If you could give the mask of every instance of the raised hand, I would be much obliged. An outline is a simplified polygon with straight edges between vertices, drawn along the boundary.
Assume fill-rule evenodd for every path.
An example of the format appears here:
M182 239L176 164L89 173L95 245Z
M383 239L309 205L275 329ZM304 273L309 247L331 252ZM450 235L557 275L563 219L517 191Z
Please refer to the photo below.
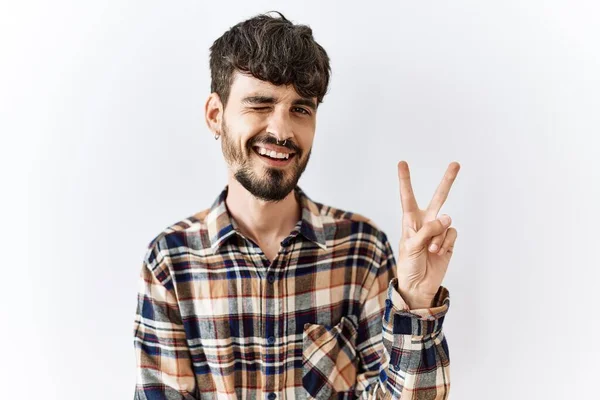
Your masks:
M452 256L457 235L457 230L451 226L451 218L447 215L436 216L446 200L451 187L460 169L460 165L457 161L450 163L441 182L427 208L422 211L418 206L413 192L408 165L405 161L399 161L398 166L398 172L402 210L402 234L397 265L398 286L400 293L411 309L424 308L430 307L433 299L438 290L445 275Z

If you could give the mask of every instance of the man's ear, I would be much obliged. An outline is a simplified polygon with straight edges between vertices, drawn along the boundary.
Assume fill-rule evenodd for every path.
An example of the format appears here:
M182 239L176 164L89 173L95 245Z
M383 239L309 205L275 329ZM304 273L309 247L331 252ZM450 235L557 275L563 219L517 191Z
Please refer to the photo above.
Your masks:
M221 127L223 116L223 105L221 101L220 97L215 91L208 96L205 106L205 118L207 125L211 132L215 135L222 133L222 127Z

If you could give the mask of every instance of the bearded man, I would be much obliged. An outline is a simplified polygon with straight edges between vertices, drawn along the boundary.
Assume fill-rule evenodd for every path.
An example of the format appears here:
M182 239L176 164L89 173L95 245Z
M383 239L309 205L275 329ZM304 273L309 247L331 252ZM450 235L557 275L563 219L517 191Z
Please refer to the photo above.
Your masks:
M228 181L211 206L167 227L150 241L142 266L134 333L137 366L136 399L386 399L447 399L450 386L449 351L442 327L449 305L449 291L441 285L458 235L448 215L437 215L461 166L451 163L428 208L421 210L414 199L407 162L399 161L398 172L403 214L398 264L386 234L365 216L313 201L297 184L309 161L315 134L318 108L327 92L331 72L327 52L315 41L309 26L295 25L278 12L278 16L259 15L235 25L214 42L210 49L211 91L204 108L209 131L219 140L228 169Z

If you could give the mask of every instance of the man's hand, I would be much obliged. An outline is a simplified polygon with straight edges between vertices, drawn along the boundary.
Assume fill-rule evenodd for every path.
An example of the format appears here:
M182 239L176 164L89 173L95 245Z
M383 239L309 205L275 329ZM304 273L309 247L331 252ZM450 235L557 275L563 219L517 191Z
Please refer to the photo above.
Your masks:
M436 216L446 200L451 187L460 169L460 165L457 161L450 164L428 207L424 210L419 209L412 188L408 164L402 160L398 164L398 172L402 210L402 237L400 241L399 257L397 265L398 271L398 285L400 293L411 309L426 308L430 307L433 299L439 288L447 270L457 236L456 228L450 228L451 220L448 215ZM430 251L430 246L437 246L434 250Z

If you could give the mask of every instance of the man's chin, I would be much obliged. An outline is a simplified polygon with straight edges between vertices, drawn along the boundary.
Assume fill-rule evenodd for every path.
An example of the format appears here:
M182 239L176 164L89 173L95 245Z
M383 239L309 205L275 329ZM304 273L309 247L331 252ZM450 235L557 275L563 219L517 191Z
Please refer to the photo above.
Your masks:
M256 198L264 201L271 202L276 202L284 200L292 191L293 189L288 191L274 190L269 190L263 188L263 190L259 190L250 193Z
M285 181L266 178L256 179L255 177L251 177L246 174L237 172L239 173L234 174L235 179L251 194L258 199L265 201L278 201L282 200L294 190L295 184L286 179ZM265 176L264 170L260 176Z

